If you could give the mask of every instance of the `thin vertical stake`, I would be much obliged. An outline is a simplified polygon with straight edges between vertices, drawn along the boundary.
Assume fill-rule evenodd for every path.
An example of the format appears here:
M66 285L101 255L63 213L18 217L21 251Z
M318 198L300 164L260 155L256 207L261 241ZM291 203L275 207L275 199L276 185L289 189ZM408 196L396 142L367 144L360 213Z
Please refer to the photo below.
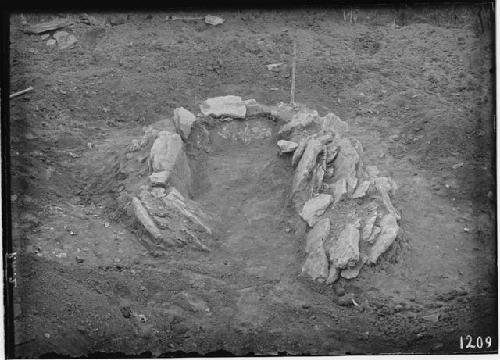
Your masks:
M295 87L296 67L296 58L297 52L296 45L296 41L294 38L293 49L293 55L292 70L292 74L291 93L291 105L294 106L295 106Z

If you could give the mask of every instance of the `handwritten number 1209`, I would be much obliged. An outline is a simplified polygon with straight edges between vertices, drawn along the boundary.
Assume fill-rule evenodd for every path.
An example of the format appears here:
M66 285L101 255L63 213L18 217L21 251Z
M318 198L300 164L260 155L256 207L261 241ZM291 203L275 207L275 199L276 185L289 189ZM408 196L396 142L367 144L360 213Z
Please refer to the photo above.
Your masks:
M470 335L468 335L464 337L460 335L460 349L474 349L491 348L492 344L492 339L489 335L483 339L483 337L479 336L475 339Z

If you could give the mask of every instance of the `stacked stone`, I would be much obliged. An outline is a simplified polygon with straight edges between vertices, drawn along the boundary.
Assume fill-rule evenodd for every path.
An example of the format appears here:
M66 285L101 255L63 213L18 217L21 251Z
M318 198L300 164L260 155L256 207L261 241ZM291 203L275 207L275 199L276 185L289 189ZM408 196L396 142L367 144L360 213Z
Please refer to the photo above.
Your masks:
M390 177L380 177L376 166L364 166L362 159L363 149L359 141L346 136L348 132L348 125L332 112L321 118L316 111L303 106L293 107L282 103L278 106L277 117L285 122L279 132L281 139L278 143L281 151L292 154L291 162L295 169L291 192L291 198L298 213L309 226L306 242L306 258L301 271L315 280L331 284L341 277L348 279L355 278L366 263L375 264L380 256L391 246L398 234L400 216L392 203L390 197L398 187ZM340 231L334 232L330 223L330 217L335 218L335 210L342 202L348 202L354 210Z

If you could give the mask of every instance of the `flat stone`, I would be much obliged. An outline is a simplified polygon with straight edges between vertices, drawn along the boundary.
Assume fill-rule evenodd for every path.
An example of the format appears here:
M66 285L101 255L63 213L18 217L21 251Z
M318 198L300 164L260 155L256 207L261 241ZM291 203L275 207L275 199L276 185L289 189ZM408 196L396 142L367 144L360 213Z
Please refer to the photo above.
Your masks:
M308 138L304 138L300 140L296 149L294 152L292 159L292 166L294 167L297 165L301 158L303 154L309 139Z
M246 116L259 115L268 115L276 117L277 115L277 107L273 106L269 106L258 103L255 99L250 99L244 101L246 108Z
M183 107L174 109L174 125L176 130L183 140L188 140L193 124L196 120L196 116L188 110Z
M300 215L311 227L315 225L319 220L319 217L324 213L332 201L332 196L328 194L320 194L308 200L304 205Z
M169 173L168 171L159 171L161 172L156 172L150 175L149 178L152 184L155 185L164 186L166 185L168 181Z
M371 234L367 240L366 241L371 244L374 242L380 233L381 232L381 228L378 226L374 226Z
M391 213L389 213L382 217L380 224L381 231L380 234L373 245L369 250L368 255L368 263L375 264L380 256L390 247L395 240L397 236L399 228L396 217Z
M374 225L378 215L376 207L375 210L370 212L368 216L365 221L365 224L362 231L362 240L367 241L372 233Z
M303 154L296 168L292 185L292 195L296 205L300 206L308 197L308 189L312 175L311 173L315 166L317 157L322 150L322 145L318 140L310 139L308 141Z
M305 249L306 253L309 253L319 246L323 246L325 240L327 239L330 232L330 222L329 218L325 218L318 221L314 226L308 233L306 239L306 247Z
M348 192L352 192L356 188L358 180L356 176L356 166L360 160L359 155L352 143L349 139L345 138L339 140L339 145L340 149L338 154L334 162L335 171L334 180L345 178Z
M161 131L153 144L150 154L150 162L153 172L161 172L166 171L167 182L177 188L183 195L188 196L191 186L191 171L189 166L187 157L184 151L184 143L179 135L166 131Z
M204 18L205 23L209 24L210 25L216 26L224 23L224 19L218 16L206 15Z
M339 235L336 241L331 246L329 250L329 255L331 267L342 269L349 266L353 266L359 261L359 222L347 223Z
M132 198L132 204L134 213L139 221L144 227L151 236L155 239L161 239L162 235L161 232L155 224L145 208L137 197Z
M364 180L364 181L360 183L354 192L351 197L355 199L357 198L361 198L365 196L372 183L372 181L368 180Z
M315 124L318 124L318 113L316 110L312 110L307 108L301 108L298 112L294 113L290 121L281 127L277 135L284 136L289 136L293 131L307 128Z
M333 188L334 204L337 204L347 192L347 181L345 178L341 178L335 182Z
M374 179L375 185L381 196L384 204L388 211L395 216L397 220L400 220L401 218L398 212L391 202L389 194L394 195L397 188L396 184L391 178L387 177L379 177Z
M66 27L72 24L72 22L66 19L55 19L50 21L31 25L25 29L24 30L25 33L34 34L41 34L47 32L56 30L61 28Z
M163 191L155 193L155 187L151 191L143 190L140 195L140 200L144 209L157 231L155 231L155 246L160 246L164 245L173 246L189 246L199 250L208 251L212 238L212 231L209 225L209 220L197 203L183 196L175 187L169 189L168 193Z
M203 115L208 116L212 116L216 117L227 116L233 118L245 118L246 114L246 106L241 97L232 95L226 95L228 96L217 97L208 99L201 104L200 109Z
M298 144L292 141L280 140L277 143L278 147L280 148L280 152L282 153L286 153L293 152L297 149L298 145Z

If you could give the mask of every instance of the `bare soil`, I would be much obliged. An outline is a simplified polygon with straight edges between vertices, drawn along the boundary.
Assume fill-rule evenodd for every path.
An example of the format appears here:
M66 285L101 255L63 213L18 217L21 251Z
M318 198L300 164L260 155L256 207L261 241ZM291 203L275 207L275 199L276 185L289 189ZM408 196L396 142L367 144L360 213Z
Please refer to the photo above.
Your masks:
M133 13L117 26L88 25L76 22L67 29L79 39L72 48L50 47L40 36L23 34L20 16L11 17L11 92L34 86L35 91L11 101L11 156L13 241L18 254L14 312L17 357L129 354L157 355L252 354L441 353L492 352L497 350L497 264L494 157L492 42L487 14L483 11L483 33L475 8L447 8L405 14L388 9L357 11L355 24L344 20L342 10L312 9L269 11L220 11L225 23L216 27L193 21L166 21L166 14ZM191 138L187 147L194 178L193 197L217 222L217 244L209 253L180 248L161 255L144 246L141 232L120 200L123 189L141 185L146 167L140 156L126 157L126 146L142 135L142 127L162 120L161 127L173 131L172 110L180 105L197 113L199 103L208 97L234 94L270 105L289 100L290 66L276 72L267 70L266 64L290 61L293 37L297 37L297 100L324 114L331 111L349 123L351 134L362 142L367 163L378 166L383 175L391 175L400 187L393 202L402 214L402 235L376 266L363 268L359 277L330 288L301 277L306 227L287 203L292 171L289 158L276 155L276 125L269 119L253 118L248 122L271 135L249 140L220 138L220 128L212 129L210 147L198 147ZM494 338L490 349L459 349L459 337L468 335ZM343 288L359 305L342 306L337 302ZM29 24L50 19L56 15L24 14ZM233 125L233 134L242 131L245 122ZM99 19L115 14L93 14Z

